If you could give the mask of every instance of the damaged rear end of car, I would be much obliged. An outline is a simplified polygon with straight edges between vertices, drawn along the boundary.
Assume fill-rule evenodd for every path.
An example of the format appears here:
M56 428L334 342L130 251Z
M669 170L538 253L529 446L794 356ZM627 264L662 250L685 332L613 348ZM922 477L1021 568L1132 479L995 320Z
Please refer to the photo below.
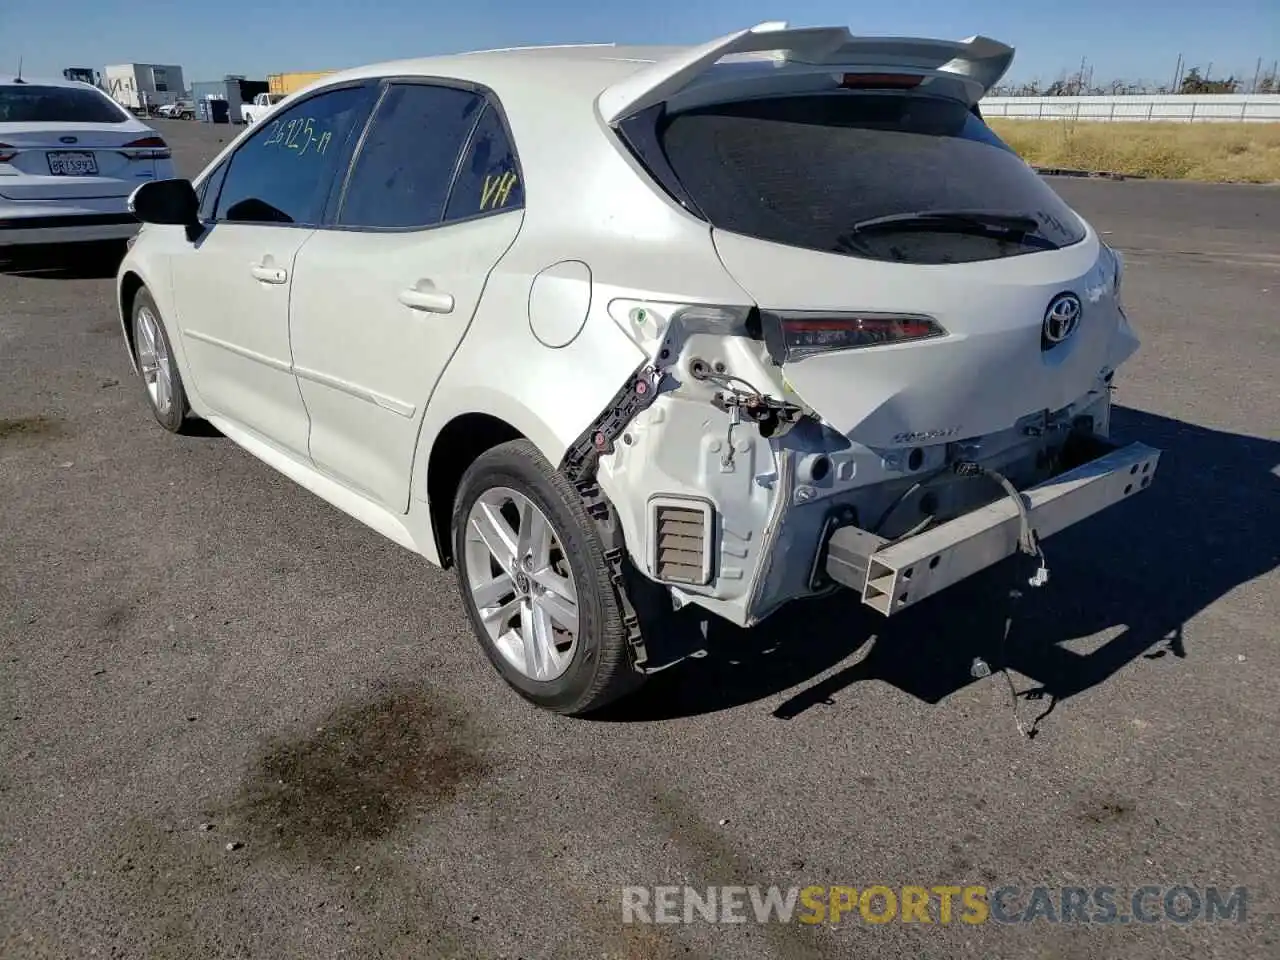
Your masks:
M607 288L607 313L648 359L565 456L560 469L583 489L597 485L616 515L631 561L646 577L669 588L677 606L693 603L737 624L750 627L792 600L848 587L881 614L892 615L1021 550L1040 560L1033 586L1048 579L1041 540L1148 487L1160 452L1139 443L1120 448L1109 439L1112 377L1138 346L1121 304L1122 260L981 120L976 104L1008 67L1013 50L983 37L959 42L851 36L843 27L794 30L766 24L653 64L599 97L601 117L656 190L704 223L718 263L744 295L739 302L709 302Z

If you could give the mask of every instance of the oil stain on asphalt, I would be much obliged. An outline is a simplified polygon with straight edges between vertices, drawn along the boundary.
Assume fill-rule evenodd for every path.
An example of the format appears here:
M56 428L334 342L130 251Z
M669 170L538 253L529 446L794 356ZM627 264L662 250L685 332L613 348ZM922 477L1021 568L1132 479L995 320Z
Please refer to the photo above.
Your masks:
M1077 806L1077 814L1079 819L1093 824L1100 825L1126 820L1135 810L1134 801L1114 795L1088 797Z
M372 698L341 705L301 736L268 741L253 760L239 790L226 802L169 816L131 817L111 831L111 857L94 865L92 877L106 877L115 918L100 925L101 954L175 958L226 956L281 956L299 947L285 928L301 916L304 932L319 939L360 937L367 949L361 956L475 956L464 944L473 931L450 929L451 915L432 902L432 892L416 877L400 872L395 858L375 849L378 841L481 785L490 772L479 741L462 710L431 688L416 684L405 688L382 688ZM295 893L279 902L246 903L242 892L246 882L285 884Z
M16 418L0 418L0 441L17 441L60 436L66 432L65 422L59 419L37 416Z
M463 716L424 689L415 688L388 693L378 699L336 711L304 738L270 744L257 762L239 794L226 812L228 830L237 830L254 857L279 855L310 860L330 858L352 843L382 839L404 821L448 800L482 780L488 771Z
M134 610L131 603L121 601L112 604L98 619L99 630L106 636L114 636L121 632L125 626L134 619Z

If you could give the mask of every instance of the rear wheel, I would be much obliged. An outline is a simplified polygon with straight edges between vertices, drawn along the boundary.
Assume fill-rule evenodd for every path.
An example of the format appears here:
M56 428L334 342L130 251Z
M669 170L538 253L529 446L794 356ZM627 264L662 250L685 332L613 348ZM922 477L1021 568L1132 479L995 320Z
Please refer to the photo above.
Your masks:
M132 309L132 326L134 350L140 374L144 384L148 403L156 419L165 429L175 433L182 432L187 423L190 411L183 383L158 309L148 291L144 287L135 296Z
M500 444L479 457L464 474L457 494L453 516L453 546L459 588L481 646L504 680L527 700L560 714L577 715L591 712L637 689L644 677L632 668L626 632L598 533L575 490L528 440Z

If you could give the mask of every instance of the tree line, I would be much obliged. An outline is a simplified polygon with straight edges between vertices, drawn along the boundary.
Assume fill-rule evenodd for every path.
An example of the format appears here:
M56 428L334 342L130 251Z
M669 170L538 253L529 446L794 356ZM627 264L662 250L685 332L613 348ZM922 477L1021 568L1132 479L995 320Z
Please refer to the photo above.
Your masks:
M1085 67L1083 62L1081 68L1070 74L1065 74L1043 87L1039 78L1017 84L1002 84L991 90L993 96L1031 96L1035 97L1174 94L1189 95L1255 93L1263 94L1280 93L1280 75L1275 64L1267 71L1258 70L1253 77L1246 80L1234 75L1210 80L1209 71L1192 66L1170 83L1137 82L1118 79L1102 84L1094 84L1092 67Z

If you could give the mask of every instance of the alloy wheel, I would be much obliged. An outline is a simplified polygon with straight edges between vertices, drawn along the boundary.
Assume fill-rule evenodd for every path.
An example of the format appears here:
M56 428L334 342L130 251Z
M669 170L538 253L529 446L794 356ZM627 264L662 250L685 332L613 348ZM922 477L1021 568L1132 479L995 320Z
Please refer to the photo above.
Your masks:
M546 515L527 496L506 487L495 487L485 491L470 508L466 524L464 557L466 581L479 616L492 643L513 668L530 679L541 682L553 681L569 669L578 645L579 617L577 584L560 538Z
M159 324L153 312L144 305L137 312L135 319L135 340L137 347L139 367L152 403L159 415L164 416L168 414L173 398L173 379L171 361Z

